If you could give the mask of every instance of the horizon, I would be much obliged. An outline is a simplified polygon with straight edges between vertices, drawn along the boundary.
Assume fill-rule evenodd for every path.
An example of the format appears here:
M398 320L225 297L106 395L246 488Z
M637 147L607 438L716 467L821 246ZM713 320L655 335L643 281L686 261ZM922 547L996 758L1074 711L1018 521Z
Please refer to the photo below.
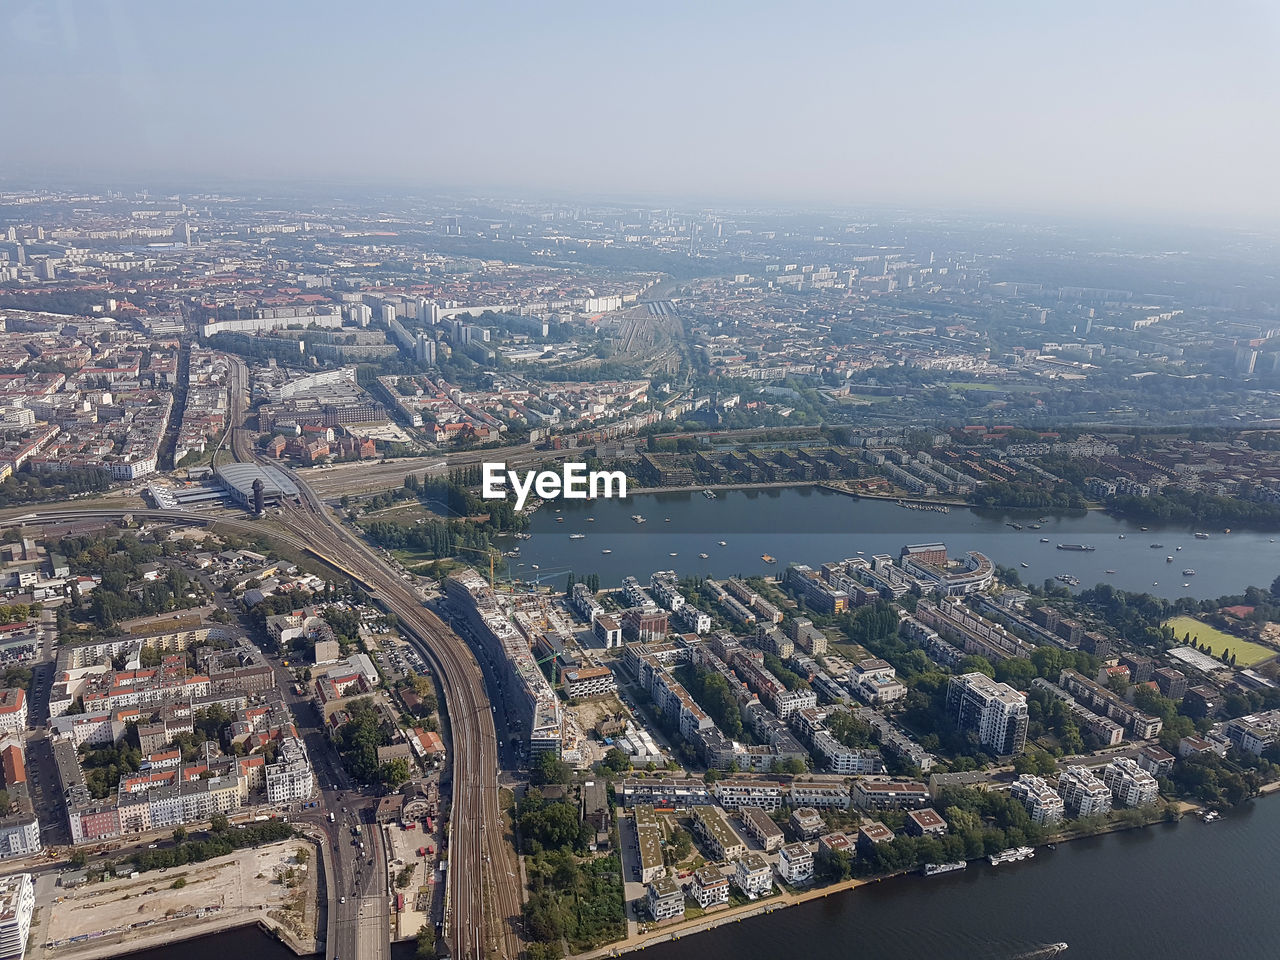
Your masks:
M1280 159L1280 134L1258 120L1280 109L1275 62L1276 14L1258 3L1236 2L1219 9L1144 4L1120 11L1092 3L1062 14L994 2L980 15L935 3L906 12L815 3L777 17L762 5L687 10L662 4L635 13L563 3L548 9L395 6L358 21L335 3L267 8L224 4L216 17L156 4L117 9L94 4L50 10L32 3L12 12L0 48L0 75L11 89L38 88L39 97L10 97L0 106L2 182L236 183L300 187L347 183L360 190L566 198L564 202L658 202L840 209L874 207L1020 218L1059 218L1271 230L1280 214L1280 190L1271 174Z

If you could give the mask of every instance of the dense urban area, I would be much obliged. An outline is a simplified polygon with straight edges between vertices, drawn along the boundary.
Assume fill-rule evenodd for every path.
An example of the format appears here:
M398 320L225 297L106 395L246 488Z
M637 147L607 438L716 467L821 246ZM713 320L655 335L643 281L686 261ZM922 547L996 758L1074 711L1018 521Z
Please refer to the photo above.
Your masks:
M1232 235L1167 242L971 219L424 197L407 199L10 190L0 194L0 661L0 956L91 960L257 923L299 954L387 959L400 940L420 959L535 960L620 953L891 875L999 867L1080 837L1194 816L1209 822L1280 784L1280 569L1260 560L1229 595L1198 596L1192 549L1240 531L1280 532L1280 336L1273 245ZM1050 539L1051 517L1106 516L1135 529L1184 588L1177 598L1054 574L947 534L872 551L853 529L800 563L745 556L737 543L709 538L703 573L591 542L574 566L543 570L530 556L566 517L542 484L524 506L484 496L485 463L545 472L576 463L627 477L633 539L670 536L654 495L685 494L711 518L729 491L805 488L930 518L977 510L1057 557L1096 552L1097 544Z

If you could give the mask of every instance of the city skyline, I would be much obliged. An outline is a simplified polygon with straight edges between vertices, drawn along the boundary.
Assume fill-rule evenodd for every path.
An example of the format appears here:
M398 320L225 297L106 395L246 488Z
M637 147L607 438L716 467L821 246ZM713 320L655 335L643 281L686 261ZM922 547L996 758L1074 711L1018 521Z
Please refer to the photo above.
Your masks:
M7 99L0 115L8 133L0 155L6 181L58 180L197 182L337 183L416 191L449 190L786 204L883 205L1268 226L1280 210L1280 192L1270 178L1280 141L1258 118L1275 112L1274 14L1259 4L1237 3L1209 11L1143 5L1119 12L1097 5L1073 8L1071 16L990 3L976 14L929 4L904 12L814 4L783 16L765 7L647 8L636 13L567 5L534 11L494 4L483 10L397 7L357 22L335 4L308 5L305 12L223 5L219 19L165 6L20 6L8 14L0 73L9 88L41 93Z

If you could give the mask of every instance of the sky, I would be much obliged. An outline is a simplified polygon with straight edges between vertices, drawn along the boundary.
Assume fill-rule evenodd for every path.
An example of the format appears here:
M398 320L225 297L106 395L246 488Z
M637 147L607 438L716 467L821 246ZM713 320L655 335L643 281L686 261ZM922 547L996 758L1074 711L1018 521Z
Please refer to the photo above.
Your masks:
M5 0L0 15L0 185L60 180L127 187L155 178L199 188L203 183L358 184L412 190L757 204L888 204L907 207L1118 215L1273 228L1280 214L1280 4L1261 2L1037 2L662 2L329 2L153 2L149 0Z

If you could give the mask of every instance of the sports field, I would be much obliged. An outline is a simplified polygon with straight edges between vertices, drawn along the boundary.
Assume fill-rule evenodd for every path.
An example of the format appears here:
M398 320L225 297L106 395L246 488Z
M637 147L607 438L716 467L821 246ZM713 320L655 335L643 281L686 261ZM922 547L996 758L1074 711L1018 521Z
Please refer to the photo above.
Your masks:
M1220 658L1224 647L1236 656L1236 666L1241 667L1248 667L1275 656L1276 651L1264 646L1233 636L1206 624L1194 617L1183 615L1166 620L1166 625L1172 628L1176 638L1180 641L1188 632L1194 645L1207 644L1210 649L1210 654L1216 658Z

